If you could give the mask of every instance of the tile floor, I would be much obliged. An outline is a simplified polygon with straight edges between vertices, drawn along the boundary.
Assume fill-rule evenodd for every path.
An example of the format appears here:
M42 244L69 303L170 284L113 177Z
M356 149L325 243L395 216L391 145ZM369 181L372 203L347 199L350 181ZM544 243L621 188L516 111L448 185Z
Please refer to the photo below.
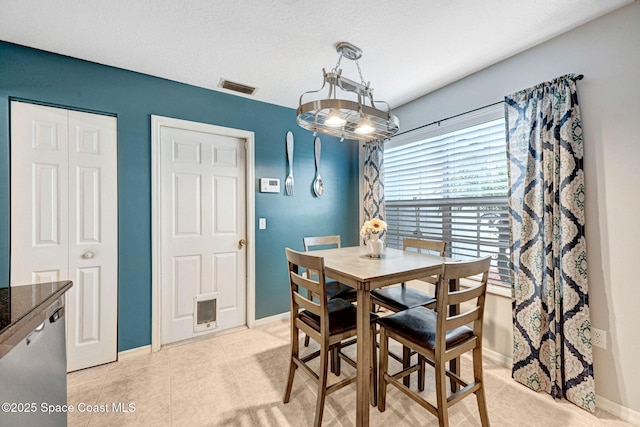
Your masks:
M68 426L242 426L303 427L312 425L316 400L315 384L302 372L297 372L290 402L283 405L282 398L288 369L289 335L288 321L278 321L264 326L248 329L168 348L151 355L130 356L121 361L68 374L68 403L84 411L69 413ZM489 414L492 426L559 426L566 427L631 426L599 409L594 416L565 401L555 401L545 394L537 394L514 382L508 369L486 359L484 365ZM437 419L393 387L389 387L386 412L382 413L371 407L370 418L372 426L438 426ZM350 385L327 397L322 426L355 426L355 385ZM450 409L450 426L479 426L477 407L474 397L468 397ZM428 371L425 394L435 402L435 395ZM463 377L471 364L468 358L462 362ZM354 371L344 362L343 375L349 375ZM135 410L115 412L113 405ZM307 351L317 349L313 343Z

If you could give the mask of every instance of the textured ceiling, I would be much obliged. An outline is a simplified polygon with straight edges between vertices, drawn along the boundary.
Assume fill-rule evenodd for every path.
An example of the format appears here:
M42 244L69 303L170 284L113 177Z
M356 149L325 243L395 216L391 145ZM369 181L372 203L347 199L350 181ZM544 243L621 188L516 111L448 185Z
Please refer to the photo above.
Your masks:
M319 1L285 0L0 0L0 40L6 41L216 90L221 77L259 88L251 98L288 107L296 107L301 92L321 88L323 67L329 70L337 63L336 43L346 40L360 47L364 53L360 63L365 81L371 82L376 100L385 100L395 107L486 67L629 3L634 0L460 0L454 1L432 0L329 0ZM359 81L354 61L342 60L343 75Z

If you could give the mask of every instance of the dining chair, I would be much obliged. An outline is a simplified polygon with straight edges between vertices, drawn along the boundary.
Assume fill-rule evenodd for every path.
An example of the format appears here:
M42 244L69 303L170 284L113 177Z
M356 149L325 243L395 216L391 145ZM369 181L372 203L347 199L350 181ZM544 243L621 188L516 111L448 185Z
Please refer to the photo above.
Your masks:
M303 237L303 247L305 252L319 247L324 248L334 247L339 248L341 247L341 239L340 235L330 235L326 236L319 236ZM355 302L357 299L357 291L349 286L340 283L336 281L326 281L326 288L329 299L336 298L341 298L349 302ZM337 370L337 375L339 375L339 360L335 360L335 370ZM306 348L309 344L309 337L305 336L304 345Z
M287 404L290 399L295 373L298 368L307 374L318 386L314 426L319 427L321 424L326 396L356 381L357 373L329 386L327 384L329 354L335 348L339 357L357 370L356 362L341 351L343 341L357 335L357 318L355 306L340 298L329 299L327 295L323 258L285 248L288 263L291 307L291 352L287 384L283 401ZM299 356L299 330L320 344L320 350L305 356ZM377 356L376 347L372 346L372 364L370 368L371 382L371 404L375 407L377 400ZM320 356L319 373L316 372L306 363ZM372 313L370 333L374 336L376 315ZM301 269L316 271L315 275L302 274ZM303 288L318 296L317 300L309 297L309 292L301 292Z
M434 296L420 290L407 287L404 282L399 286L394 286L376 289L370 292L372 302L373 306L378 305L387 309L393 312L399 312L413 307L426 306L432 308L435 306L436 300ZM416 249L419 251L426 251L434 253L441 257L445 256L446 242L433 240L409 238L403 238L403 250ZM411 357L414 353L403 347L403 353L401 357L391 352L391 356L402 363L405 368L409 366ZM437 284L438 276L430 276L422 279L422 280L432 284ZM418 379L420 386L422 390L424 377L420 375ZM404 380L406 386L409 386L410 379L408 375Z
M491 258L487 257L477 260L444 264L440 276L436 295L437 299L435 311L422 307L416 307L378 319L380 327L380 357L378 411L385 412L387 385L392 384L427 410L438 417L440 427L448 427L448 408L470 394L475 393L479 410L481 425L485 427L489 425L484 386L482 362L482 333L486 291ZM436 407L399 380L416 370L425 370L425 361L435 368L436 400ZM389 338L397 341L403 345L416 351L419 356L418 364L404 368L399 373L388 374L389 348ZM473 369L473 380L468 382L446 368L446 363L469 351L472 351ZM481 274L481 279L476 286L457 291L450 291L448 284L450 280L457 280ZM456 382L461 387L447 395L447 377ZM459 306L461 311L456 315L450 315L449 306Z

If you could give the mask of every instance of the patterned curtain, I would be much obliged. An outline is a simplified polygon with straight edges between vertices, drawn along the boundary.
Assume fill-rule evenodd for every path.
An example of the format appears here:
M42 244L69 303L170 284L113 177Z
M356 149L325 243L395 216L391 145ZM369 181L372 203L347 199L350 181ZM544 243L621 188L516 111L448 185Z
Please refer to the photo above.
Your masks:
M364 180L363 205L365 221L374 218L378 218L384 220L385 216L384 187L384 140L375 140L365 144L364 171L363 170Z
M509 200L511 231L511 256L513 288L513 318L514 340L512 376L535 391L545 391L556 398L565 398L588 411L595 412L595 395L590 328L585 237L583 152L582 129L574 75L567 75L505 97L505 107L509 177Z

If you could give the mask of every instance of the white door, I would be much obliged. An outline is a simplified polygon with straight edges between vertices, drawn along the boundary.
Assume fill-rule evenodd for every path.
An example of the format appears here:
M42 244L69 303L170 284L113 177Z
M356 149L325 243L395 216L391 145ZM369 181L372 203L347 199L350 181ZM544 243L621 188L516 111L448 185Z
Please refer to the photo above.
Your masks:
M162 126L160 130L161 244L161 332L163 345L205 333L246 325L246 246L238 242L245 237L245 166L246 156L244 140L201 130ZM218 292L217 328L198 332L194 327L194 298L200 295Z
M113 361L117 359L117 231L117 123L114 117L86 113L13 101L11 105L11 286L69 279L75 284L66 295L67 349L67 370L72 371Z

